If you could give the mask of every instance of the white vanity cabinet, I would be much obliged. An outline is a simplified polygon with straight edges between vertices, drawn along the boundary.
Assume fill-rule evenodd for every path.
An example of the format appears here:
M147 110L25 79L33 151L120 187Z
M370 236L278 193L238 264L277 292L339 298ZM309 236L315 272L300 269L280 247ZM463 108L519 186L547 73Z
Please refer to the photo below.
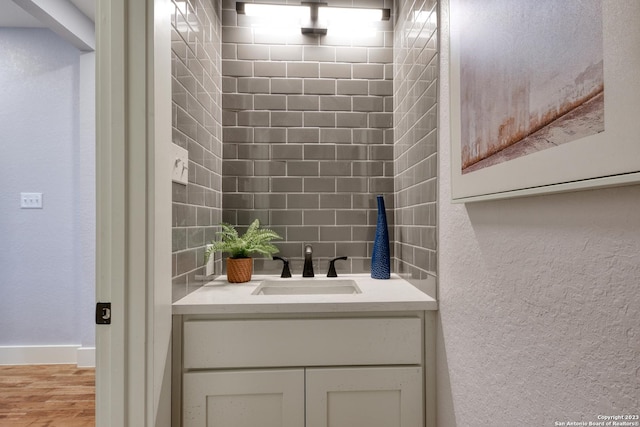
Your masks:
M424 312L352 314L334 314L294 315L244 319L202 315L174 315L174 388L173 426L188 427L423 427L425 423L425 331Z
M184 374L183 410L185 427L304 427L415 427L422 426L422 372L420 367L363 368L258 370L191 372Z

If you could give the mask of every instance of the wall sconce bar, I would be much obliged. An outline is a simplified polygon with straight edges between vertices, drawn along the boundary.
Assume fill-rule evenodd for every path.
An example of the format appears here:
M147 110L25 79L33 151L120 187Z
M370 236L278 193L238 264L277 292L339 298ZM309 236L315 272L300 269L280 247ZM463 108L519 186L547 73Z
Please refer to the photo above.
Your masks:
M390 19L390 9L355 8L343 7L329 7L325 2L302 1L300 5L271 4L259 3L236 2L236 10L238 14L259 17L263 19L273 19L281 21L286 18L290 22L296 20L301 26L301 34L316 35L327 35L328 23L335 22L349 23L358 22L372 22Z

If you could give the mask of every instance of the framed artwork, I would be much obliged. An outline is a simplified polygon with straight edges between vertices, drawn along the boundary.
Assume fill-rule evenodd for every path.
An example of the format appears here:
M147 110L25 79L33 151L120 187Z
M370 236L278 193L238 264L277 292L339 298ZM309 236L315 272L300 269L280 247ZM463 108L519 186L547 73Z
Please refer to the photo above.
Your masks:
M541 0L534 2L527 0L450 0L451 72L452 200L465 202L629 184L640 182L640 15L640 3L636 0Z

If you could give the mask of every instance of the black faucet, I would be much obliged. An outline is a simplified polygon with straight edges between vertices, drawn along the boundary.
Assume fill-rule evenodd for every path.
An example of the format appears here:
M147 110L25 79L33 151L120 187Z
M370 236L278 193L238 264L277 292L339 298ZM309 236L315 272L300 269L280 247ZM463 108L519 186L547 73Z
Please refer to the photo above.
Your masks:
M289 265L289 261L287 259L277 256L273 256L273 260L279 260L283 262L283 267L282 272L280 277L283 278L290 278L291 274Z
M330 259L329 269L327 275L327 277L338 277L337 274L335 267L335 261L340 260L348 260L347 256L341 256L343 257L338 257L331 260Z
M314 277L313 263L312 258L312 246L310 245L306 245L304 251L304 264L302 277Z

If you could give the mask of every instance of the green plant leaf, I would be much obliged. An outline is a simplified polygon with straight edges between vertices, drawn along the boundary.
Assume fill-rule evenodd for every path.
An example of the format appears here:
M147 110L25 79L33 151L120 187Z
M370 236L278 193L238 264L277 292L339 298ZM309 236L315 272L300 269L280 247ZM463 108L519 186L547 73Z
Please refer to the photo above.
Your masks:
M221 240L211 242L211 246L205 251L205 264L214 252L221 252L228 253L231 258L248 258L254 253L258 253L269 256L279 252L278 248L270 242L273 240L282 239L277 233L272 230L265 228L260 228L260 223L257 218L249 226L246 232L241 237L235 227L227 223L220 223L221 230L215 233Z

